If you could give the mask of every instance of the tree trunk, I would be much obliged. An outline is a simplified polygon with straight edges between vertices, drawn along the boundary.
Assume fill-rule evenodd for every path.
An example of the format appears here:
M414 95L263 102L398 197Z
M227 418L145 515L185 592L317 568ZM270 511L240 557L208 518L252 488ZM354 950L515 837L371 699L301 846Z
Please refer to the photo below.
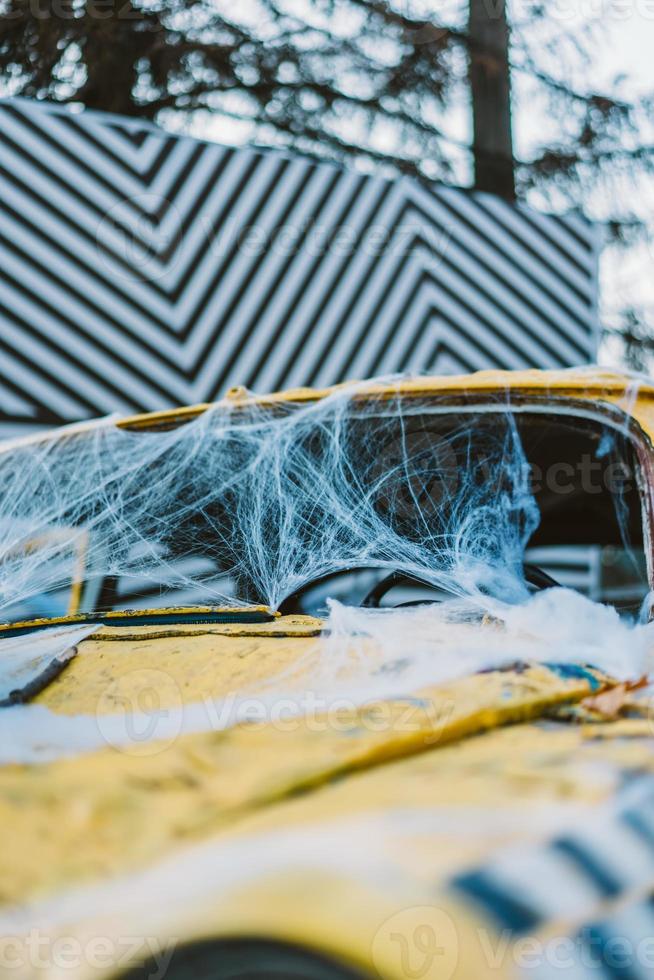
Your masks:
M491 192L510 200L515 200L515 173L513 151L511 109L511 81L509 59L509 30L505 0L469 0L470 67L469 71L473 116L473 148L476 189Z

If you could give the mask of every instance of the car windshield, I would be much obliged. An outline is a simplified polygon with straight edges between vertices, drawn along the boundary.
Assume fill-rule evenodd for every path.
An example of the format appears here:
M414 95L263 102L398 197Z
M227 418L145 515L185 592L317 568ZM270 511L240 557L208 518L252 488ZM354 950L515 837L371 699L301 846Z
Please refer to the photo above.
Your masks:
M411 404L388 398L368 405L340 399L317 407L230 416L214 411L168 431L129 432L110 426L16 448L0 457L3 617L7 622L79 612L256 603L297 612L321 613L330 597L353 603L363 602L385 578L395 575L376 597L380 605L435 600L439 595L492 594L517 602L536 587L567 586L628 612L636 612L648 590L637 439L624 422L573 408L555 411L545 406Z

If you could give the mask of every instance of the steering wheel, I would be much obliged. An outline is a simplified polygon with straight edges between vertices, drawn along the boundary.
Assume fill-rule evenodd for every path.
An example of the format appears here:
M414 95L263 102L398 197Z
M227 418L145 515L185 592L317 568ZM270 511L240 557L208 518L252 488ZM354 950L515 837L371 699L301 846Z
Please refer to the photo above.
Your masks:
M422 576L418 573L406 573L396 570L379 580L358 604L363 608L379 608L382 600L391 589L397 586L410 585L433 589L435 584L426 576ZM339 572L330 574L307 583L283 601L278 610L283 614L294 614L303 611L299 602L308 590L343 574ZM560 583L539 567L525 563L523 567L525 580L534 592L560 587ZM413 606L442 601L438 599L423 599L399 604L399 606ZM452 595L456 594L443 587L442 591ZM347 572L356 570L350 568Z
M414 573L408 574L397 571L393 571L377 583L368 593L360 603L361 608L379 608L383 598L391 589L399 585L416 585L433 588L433 582ZM559 582L542 569L535 565L524 563L523 568L525 580L533 592L543 591L548 589L561 587ZM437 602L441 600L417 600L406 603L401 603L396 608L420 605Z

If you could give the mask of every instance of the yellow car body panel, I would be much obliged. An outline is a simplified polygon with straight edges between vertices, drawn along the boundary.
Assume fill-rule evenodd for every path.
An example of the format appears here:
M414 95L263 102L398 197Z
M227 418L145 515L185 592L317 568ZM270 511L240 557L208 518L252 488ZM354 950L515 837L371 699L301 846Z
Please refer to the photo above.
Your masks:
M564 678L543 667L535 667L518 674L499 672L465 678L453 684L416 692L413 697L373 703L357 709L348 706L306 717L287 714L271 721L238 724L224 731L177 735L158 742L135 743L126 750L119 743L89 755L61 760L33 769L28 780L21 766L0 770L0 805L5 833L0 844L0 895L18 902L54 887L71 885L100 865L108 871L127 871L160 854L180 840L206 836L239 822L243 815L352 773L439 747L468 735L539 716L545 709L580 700L608 681L603 676ZM90 639L83 642L71 666L37 700L58 713L92 715L103 733L103 717L118 711L135 714L142 699L156 689L158 712L199 705L197 688L184 686L184 667L191 678L201 661L202 689L216 699L261 680L260 654L273 669L296 666L311 641L300 639L256 642L213 637L200 653L179 647L153 667L152 657L140 655L126 672L112 669L115 647L129 665L131 658L121 643ZM90 700L84 681L92 663L95 668ZM177 641L144 641L144 647L163 646ZM79 832L91 827L90 837Z

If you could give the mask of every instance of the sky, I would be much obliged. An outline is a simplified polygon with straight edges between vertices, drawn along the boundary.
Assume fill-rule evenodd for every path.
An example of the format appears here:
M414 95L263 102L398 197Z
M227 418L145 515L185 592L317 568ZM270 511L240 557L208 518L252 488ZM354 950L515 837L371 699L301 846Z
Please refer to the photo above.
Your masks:
M654 224L654 175L639 182L635 188L625 188L625 194L633 193L637 200L636 206L649 224L649 233L647 241L625 253L608 250L602 262L602 284L606 306L620 306L635 302L651 310L650 323L654 326ZM630 4L624 4L628 15L623 19L613 19L609 21L606 32L606 41L598 55L597 64L608 75L626 71L629 76L628 89L637 94L654 96L654 2L637 3L633 0ZM610 361L614 353L610 344L603 354ZM649 142L654 146L654 121L653 119Z
M649 223L649 233L644 243L627 251L606 250L601 265L601 281L604 304L610 314L611 308L620 308L632 302L641 306L647 311L650 326L654 327L654 176L640 182L635 191L638 197L638 208ZM654 4L651 17L633 16L623 22L612 25L611 43L604 52L607 64L616 66L617 70L628 68L634 89L643 94L654 94ZM616 358L615 346L609 343L605 345L601 353L604 360L610 363Z
M625 97L654 96L654 0L549 0L547 11L550 18L558 9L564 11L562 26L576 27L594 21L593 81L598 87L605 86L610 91L615 78L622 75L621 90ZM592 217L601 219L614 204L613 195L617 196L623 204L634 209L649 225L646 240L630 248L604 248L600 264L600 294L602 315L605 322L613 320L618 312L630 306L640 307L654 329L654 175L636 180L627 178L618 185L598 191L588 208ZM530 147L538 139L542 123L539 118L517 110L516 135L519 152L528 156ZM609 340L600 350L600 361L614 365L619 359L619 348ZM649 125L647 120L642 120L641 140L654 146L654 118ZM541 204L535 197L533 204Z

